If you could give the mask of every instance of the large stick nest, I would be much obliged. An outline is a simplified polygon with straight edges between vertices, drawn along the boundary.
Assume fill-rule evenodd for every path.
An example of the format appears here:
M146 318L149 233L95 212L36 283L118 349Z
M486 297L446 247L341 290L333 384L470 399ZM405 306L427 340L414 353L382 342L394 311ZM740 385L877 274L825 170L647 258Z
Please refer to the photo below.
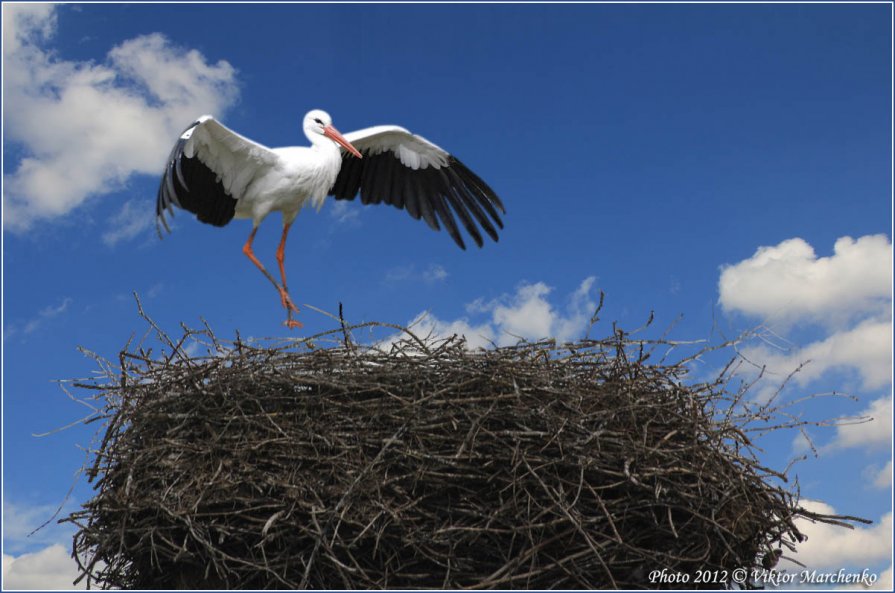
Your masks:
M96 495L66 520L79 526L73 548L88 581L106 588L623 588L680 586L649 581L657 569L684 573L770 566L801 537L793 521L799 515L837 523L799 508L795 493L782 488L783 476L761 466L746 435L755 415L736 413L743 393L729 393L724 375L711 383L684 384L686 363L649 362L656 350L619 332L611 338L561 345L544 342L472 351L460 340L421 339L410 333L387 346L367 347L354 343L347 331L330 345L322 336L285 344L221 343L204 330L211 352L203 357L187 356L182 345L199 334L190 332L164 356L132 346L92 384L104 424L89 476Z

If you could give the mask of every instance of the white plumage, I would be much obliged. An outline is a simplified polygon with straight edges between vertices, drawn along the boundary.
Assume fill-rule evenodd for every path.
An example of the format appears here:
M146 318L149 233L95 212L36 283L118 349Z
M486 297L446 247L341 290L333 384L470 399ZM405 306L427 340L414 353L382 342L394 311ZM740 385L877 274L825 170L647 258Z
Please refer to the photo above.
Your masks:
M360 196L363 204L386 203L406 210L414 219L424 219L435 231L443 226L458 245L465 249L454 215L478 245L483 243L479 227L496 241L504 205L489 186L451 154L435 144L398 126L376 126L341 135L332 125L330 116L322 110L312 110L304 117L303 128L311 147L268 148L236 133L207 115L200 117L180 136L171 152L157 193L157 221L167 229L166 213L173 213L173 205L195 213L200 221L221 227L234 218L251 218L254 225L243 251L279 291L282 305L287 309L287 325L292 328L302 325L291 317L298 309L291 300L285 283L284 250L289 228L302 207L309 204L319 208L328 195L345 200ZM273 211L282 212L283 232L277 255L282 282L278 283L253 254L251 245L260 222Z
M394 153L404 166L414 170L430 166L441 167L447 166L449 153L433 143L398 126L383 125L367 128L346 134L345 139L357 147L363 153L371 156L390 151Z

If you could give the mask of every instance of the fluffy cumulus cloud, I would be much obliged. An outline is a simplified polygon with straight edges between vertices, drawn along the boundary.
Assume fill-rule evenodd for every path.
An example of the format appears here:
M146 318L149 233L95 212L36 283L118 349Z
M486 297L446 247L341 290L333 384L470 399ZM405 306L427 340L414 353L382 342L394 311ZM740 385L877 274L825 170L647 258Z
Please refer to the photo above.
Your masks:
M533 340L552 337L560 341L571 340L583 334L597 303L593 293L594 277L588 277L579 286L559 307L549 301L553 288L541 282L521 284L513 294L506 294L492 301L476 300L467 306L468 316L453 320L442 320L427 312L421 313L409 325L417 333L448 337L455 334L465 336L470 348L487 347L492 344L507 345L515 343L520 339ZM471 321L476 317L486 317L479 321Z
M893 516L890 511L868 526L851 529L800 519L796 521L797 528L808 538L798 545L796 554L786 554L811 570L835 572L842 568L856 569L859 574L861 569L876 566L891 560L892 550ZM835 509L829 505L818 501L802 500L801 504L809 511L825 514L835 514ZM874 589L890 589L892 585L892 570L891 566L879 574L879 579L874 585ZM789 572L799 572L805 569L785 558L779 564L778 569L785 569Z
M806 385L816 380L829 371L837 370L854 373L862 389L871 390L886 387L890 383L892 350L892 324L890 320L868 319L800 348L791 348L782 351L763 343L744 347L740 350L746 358L766 366L767 371L777 376L785 376L804 362L808 363L793 377L799 385Z
M153 225L153 218L147 214L145 204L137 199L132 199L125 202L116 214L111 217L109 221L108 230L103 233L102 240L106 245L113 246L120 242L134 238Z
M818 257L811 245L799 238L788 239L775 246L760 247L752 257L736 264L723 267L719 282L720 302L725 311L735 311L759 318L769 324L788 325L802 321L841 324L852 318L873 314L880 315L888 311L891 302L892 264L892 244L885 235L872 235L858 238L842 237L835 242L832 257Z
M54 519L68 514L79 506L72 499L60 510L57 504L33 504L13 502L8 496L3 499L3 556L2 575L3 589L69 590L86 588L86 581L73 584L79 575L78 563L71 557L71 545L74 529L71 524L60 524Z
M62 60L49 48L58 24L58 8L50 4L3 4L5 137L21 150L23 157L4 177L4 223L10 231L25 231L40 221L60 217L84 203L89 197L120 189L133 174L157 174L177 134L200 113L222 113L236 100L238 94L234 69L227 61L210 62L198 51L180 47L156 32L130 39L112 48L101 63ZM106 238L108 244L124 239L126 235ZM131 212L119 212L119 216L132 218ZM134 222L128 228L131 233L139 224Z
M890 460L881 467L877 465L869 465L862 473L862 477L875 488L884 489L892 488L892 478L893 480L892 468L893 462Z
M806 362L793 380L804 387L832 371L849 378L845 387L850 391L876 392L891 388L892 358L892 243L884 235L868 235L856 239L844 237L836 240L831 257L818 257L811 245L798 238L788 239L775 246L760 247L753 256L741 262L723 267L719 282L720 304L726 311L744 314L783 333L797 325L808 325L820 329L823 337L809 344L777 347L766 342L744 346L741 351L745 357L778 378L785 376ZM858 427L841 427L838 442L845 447L860 442L875 445L879 439L891 434L890 428L879 422ZM876 413L891 418L891 395L874 403Z
M858 413L858 416L873 418L868 423L838 426L836 436L831 446L841 448L852 448L856 447L871 448L881 448L890 446L892 438L893 419L892 398L890 395L872 401L867 408ZM891 485L891 461L889 467L889 482Z
M17 556L3 554L3 561L2 568L4 589L58 590L86 589L86 580L73 584L79 574L77 565L67 549L59 544L55 544L34 553L28 553Z
M463 318L449 321L441 320L430 314L424 312L417 316L408 326L417 335L426 336L430 335L442 338L447 338L455 335L465 337L470 348L486 348L495 342L496 333L494 327L488 323L473 324L467 319ZM386 344L394 341L399 336L395 336L386 341Z

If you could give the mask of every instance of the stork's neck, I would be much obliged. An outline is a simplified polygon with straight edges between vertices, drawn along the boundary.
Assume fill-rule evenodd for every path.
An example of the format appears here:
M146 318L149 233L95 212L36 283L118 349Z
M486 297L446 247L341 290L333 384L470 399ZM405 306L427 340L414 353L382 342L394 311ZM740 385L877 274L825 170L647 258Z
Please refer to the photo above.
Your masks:
M315 150L324 150L333 149L338 152L338 145L330 139L320 134L311 132L306 132L307 137Z
M334 142L328 138L318 134L311 133L307 135L311 143L313 150L318 153L323 160L328 162L335 161L341 162L341 152L339 146Z

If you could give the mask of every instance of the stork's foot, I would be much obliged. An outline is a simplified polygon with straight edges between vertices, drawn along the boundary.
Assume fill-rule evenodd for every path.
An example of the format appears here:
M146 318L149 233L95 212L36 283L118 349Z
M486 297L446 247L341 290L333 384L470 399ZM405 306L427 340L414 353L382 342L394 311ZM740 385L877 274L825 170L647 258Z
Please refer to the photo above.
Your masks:
M279 290L282 306L287 310L287 320L283 323L290 329L294 329L303 327L302 323L293 319L293 313L297 314L299 311L298 307L294 304L285 288L280 287Z
M280 288L281 305L291 314L292 312L296 313L300 312L296 305L292 302L291 298L286 290Z

